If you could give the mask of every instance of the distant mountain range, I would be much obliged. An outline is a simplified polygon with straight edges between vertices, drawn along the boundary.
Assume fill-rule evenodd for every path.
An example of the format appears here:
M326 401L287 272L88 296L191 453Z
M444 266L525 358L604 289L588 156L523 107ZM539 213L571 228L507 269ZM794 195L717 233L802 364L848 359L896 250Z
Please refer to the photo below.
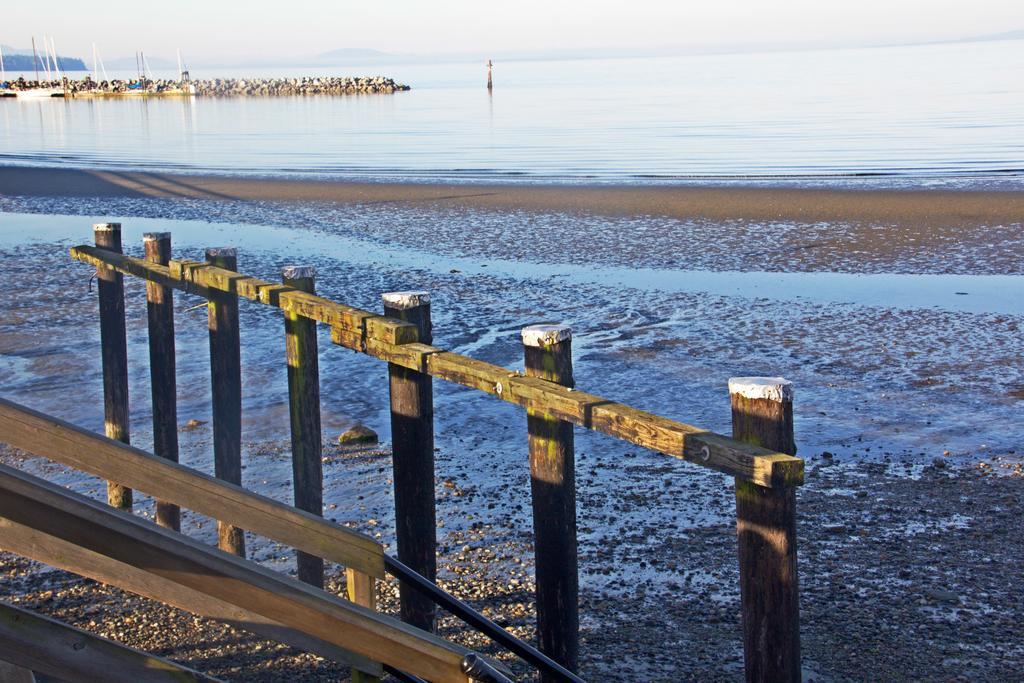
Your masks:
M879 47L894 46L893 42L869 45L836 45L822 44L791 45L765 44L652 46L645 48L583 48L527 51L494 51L487 55L459 53L411 54L392 53L366 48L340 48L305 57L271 57L243 62L216 60L202 60L202 67L340 67L419 63L425 62L438 63L476 61L486 57L504 61L561 60L608 58L675 56L698 54L716 54L738 52L767 52L845 47ZM4 67L11 71L34 71L31 49L19 49L0 44L3 53ZM1024 40L1024 28L999 33L909 44L932 44ZM107 69L134 72L138 68L135 56L105 60ZM148 55L145 59L152 71L177 71L177 61ZM59 56L60 70L71 71L85 71L89 69L81 58ZM43 70L43 57L36 64Z
M115 70L125 70L136 71L139 66L135 56L129 57L121 57L110 60L104 60L104 64L108 69ZM144 58L150 69L159 70L177 70L177 65L176 61L148 55Z
M1019 40L1024 39L1024 29L1010 31L965 39L955 42L988 41L1013 40Z
M578 48L525 51L496 51L486 56L506 61L565 60L603 58L668 56L692 54L710 54L736 52L785 51L796 49L820 49L838 46L824 44L786 45L771 43L754 43L738 45L696 46L654 46L647 48ZM427 60L434 62L462 62L481 59L479 55L457 54L453 53L421 55L388 53L372 49L359 49L352 48L334 50L318 54L314 58L287 60L287 65L304 66L343 66L352 65L406 63ZM1019 40L1024 39L1024 29L992 34L932 41L926 43L951 43ZM882 47L894 45L891 43L881 43L864 47ZM843 47L859 47L859 45L847 45Z
M19 50L4 46L0 46L3 58L3 66L5 70L29 72L37 68L41 71L45 71L46 67L42 56L38 56L33 64L32 50ZM57 62L59 69L63 71L82 71L87 70L82 59L63 56L58 55Z

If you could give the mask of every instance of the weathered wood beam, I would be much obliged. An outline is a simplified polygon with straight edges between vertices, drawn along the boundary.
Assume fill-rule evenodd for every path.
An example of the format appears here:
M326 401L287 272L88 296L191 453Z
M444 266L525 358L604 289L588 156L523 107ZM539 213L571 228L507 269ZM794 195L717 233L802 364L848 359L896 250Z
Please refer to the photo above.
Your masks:
M269 640L286 644L353 667L374 667L374 662L335 645L313 637L296 628L284 625L245 608L213 597L86 549L69 542L39 532L27 526L7 523L0 518L0 535L6 547L15 548L15 543L30 549L22 553L59 568L162 602L179 609L226 623ZM45 557L48 552L50 561L39 559Z
M803 459L750 444L537 378L525 377L508 369L417 342L414 325L339 304L318 297L194 262L170 261L169 273L148 270L146 262L82 245L71 250L73 259L145 278L169 278L175 287L196 293L206 290L235 291L242 297L289 310L331 326L333 343L444 380L479 390L525 408L547 412L563 420L769 488L803 484L804 468Z
M9 401L0 398L0 440L22 450L42 456L99 477L108 478L115 474L129 486L213 518L230 522L277 541L358 570L378 579L385 577L383 548L371 538L327 521L322 518L142 451Z
M172 662L21 608L0 601L0 659L43 674L65 680L100 680L112 683L134 683L138 681L169 682L220 680Z
M37 683L37 679L33 671L6 661L0 660L0 681L7 683Z
M11 468L0 466L0 545L18 554L76 571L56 548L39 543L45 537L78 547L186 589L240 607L269 620L349 650L361 656L438 683L466 683L460 665L468 650L405 624L232 555L217 550L133 516L113 510L90 499ZM149 595L160 600L171 596Z

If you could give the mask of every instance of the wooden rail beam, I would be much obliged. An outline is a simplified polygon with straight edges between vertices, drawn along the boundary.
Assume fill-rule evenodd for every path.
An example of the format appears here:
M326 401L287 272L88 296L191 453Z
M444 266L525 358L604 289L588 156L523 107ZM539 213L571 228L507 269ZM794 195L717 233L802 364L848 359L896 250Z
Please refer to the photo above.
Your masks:
M90 680L114 683L135 683L139 681L167 682L200 681L214 682L220 680L170 661L121 644L22 608L0 601L0 659L61 680ZM0 671L0 680L6 680Z
M137 577L139 572L156 579L141 594L172 604L190 603L199 594L243 609L262 618L412 674L439 683L467 683L459 667L468 651L435 636L232 555L208 547L193 540L11 468L0 466L0 545L16 553L75 572L86 570L62 552L69 546L88 551L87 555L112 561L108 570L120 565ZM164 595L169 583L184 588L184 593ZM121 579L116 576L100 578L119 586ZM199 614L208 608L199 604Z
M4 681L4 683L38 683L33 671L0 659L0 681Z
M805 465L800 458L747 443L538 378L526 377L505 368L417 342L415 325L346 306L270 283L194 262L172 261L166 271L152 270L147 262L87 246L71 249L73 259L144 278L169 278L175 287L195 293L208 290L231 291L264 304L279 307L332 326L333 343L448 381L481 391L526 408L546 412L568 422L769 488L802 485Z
M369 537L332 523L322 518L142 451L7 400L0 397L0 439L13 447L42 456L99 477L107 478L116 474L128 485L150 495L158 496L210 517L246 527L256 533L381 579L385 574L382 546Z

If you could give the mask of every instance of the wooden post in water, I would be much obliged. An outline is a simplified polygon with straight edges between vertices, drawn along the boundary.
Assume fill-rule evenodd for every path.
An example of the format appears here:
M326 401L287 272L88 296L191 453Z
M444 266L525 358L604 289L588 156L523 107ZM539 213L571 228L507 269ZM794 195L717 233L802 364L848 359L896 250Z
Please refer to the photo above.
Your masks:
M493 62L489 59L487 63L488 70L487 75L487 88L489 91L493 90L493 80L492 76L493 72Z
M176 387L176 367L174 329L173 289L148 280L146 284L153 423L154 454L177 463L179 459L179 447L177 433ZM166 232L144 234L145 260L167 266L171 256L171 234ZM156 500L156 521L158 525L180 532L180 508L176 504Z
M431 581L436 581L436 531L432 378L428 375L389 363L389 373L396 528L399 561ZM419 331L419 341L429 345L432 341L429 293L416 291L386 293L382 295L385 315L415 324ZM423 630L433 631L435 626L435 608L431 600L403 583L400 587L401 619Z
M124 301L123 276L112 269L97 268L97 275L100 321L101 350L104 396L105 433L106 437L130 444L129 424L126 327ZM117 223L102 223L93 225L96 247L122 254L121 224ZM110 480L107 486L109 504L115 508L132 510L132 490Z
M578 586L574 444L572 425L542 412L527 410L535 551L538 628L540 650L571 670L576 671L578 656ZM538 377L569 387L574 387L571 352L571 329L564 325L533 325L522 329L526 375ZM541 681L554 680L542 675Z
M322 517L323 512L322 475L322 441L320 404L317 331L315 321L291 312L285 312L285 331L291 436L294 499L296 507ZM299 580L323 589L324 562L322 558L297 550L297 571ZM315 293L315 268L311 266L288 266L282 269L283 284L308 293Z
M241 485L241 380L238 299L234 292L212 292L208 304L208 317L212 389L212 426L216 477L237 485ZM221 549L245 557L244 530L218 520L218 544ZM206 263L221 268L237 272L237 251L233 248L207 248Z
M801 679L798 579L797 568L795 487L789 486L766 488L737 478L736 487L738 547L746 681L751 682L799 683ZM729 379L733 436L737 440L791 455L796 455L793 425L793 392L791 383L781 378L767 377L743 377Z

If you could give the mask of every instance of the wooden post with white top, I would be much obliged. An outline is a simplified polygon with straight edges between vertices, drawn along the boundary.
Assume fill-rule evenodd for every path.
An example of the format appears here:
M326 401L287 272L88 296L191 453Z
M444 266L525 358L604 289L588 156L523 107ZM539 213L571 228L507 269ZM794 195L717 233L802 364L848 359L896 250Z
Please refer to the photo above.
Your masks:
M801 675L798 578L797 571L795 486L764 487L738 477L735 481L739 564L746 681L751 682L799 683ZM796 453L793 423L793 388L789 381L776 377L740 377L729 379L733 438L757 446L792 455Z
M577 670L579 621L578 610L578 574L573 424L541 411L527 409L536 573L538 636L541 651L572 671ZM564 325L535 325L522 328L526 375L547 380L570 388L574 386L571 352L572 329ZM541 681L553 680L542 673Z
M389 376L396 528L399 561L431 581L436 581L436 524L432 376L389 362ZM429 293L420 291L388 292L382 295L385 315L417 325L419 343L430 344L432 340ZM435 627L435 606L430 599L408 586L400 584L401 620L424 630L433 631Z

